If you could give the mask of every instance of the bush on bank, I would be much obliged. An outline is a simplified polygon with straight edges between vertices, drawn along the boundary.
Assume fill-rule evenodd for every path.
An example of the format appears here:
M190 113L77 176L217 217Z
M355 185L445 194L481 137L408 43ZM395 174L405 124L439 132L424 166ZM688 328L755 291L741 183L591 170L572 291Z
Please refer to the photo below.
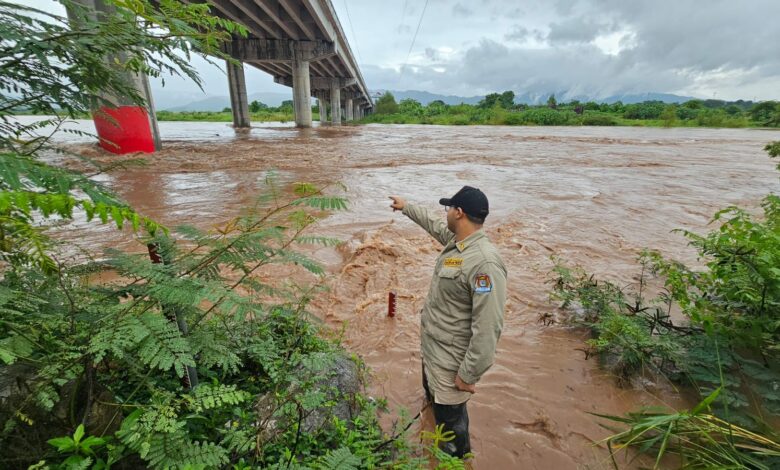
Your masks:
M395 104L395 98L389 93L384 95L377 101L383 104L377 107L375 113L365 117L361 122L370 123L458 125L478 124L483 125L499 125L612 126L619 125L665 127L780 127L780 104L772 101L757 103L740 101L732 102L713 100L694 100L678 105L654 101L625 105L619 102L612 104L574 101L567 103L559 103L553 100L542 106L515 105L508 100L515 97L511 91L503 94L491 94L478 105L448 105L440 101L433 101L426 106L412 99L403 99L400 104Z
M758 217L739 207L730 207L716 213L712 221L720 226L704 236L683 231L705 265L703 269L694 269L664 257L660 252L646 251L640 256L641 272L638 283L630 288L618 287L624 284L598 280L580 268L571 268L556 262L553 298L561 300L563 308L572 311L572 322L592 329L593 337L588 343L593 354L598 354L611 372L625 382L641 374L662 376L677 383L688 385L699 394L702 403L692 410L676 413L653 411L633 413L625 417L605 417L630 427L609 439L610 443L637 446L643 450L656 452L658 459L666 452L679 453L685 466L714 468L776 468L780 463L780 438L772 424L780 420L780 269L780 197L770 193L762 202L763 215ZM655 298L646 298L648 277L658 275L663 283L662 293ZM772 142L764 148L772 158L780 156L780 142ZM679 308L687 321L679 324L673 322L670 313L673 307Z
M220 51L220 42L247 32L231 22L210 16L207 4L189 4L171 0L107 1L117 9L94 20L86 15L77 23L23 5L0 3L0 42L13 60L0 63L0 109L0 467L48 469L167 468L286 468L343 469L387 467L414 468L429 465L418 447L412 448L402 431L389 435L378 424L383 402L366 396L361 387L366 368L316 324L305 308L324 274L322 267L299 251L303 244L333 245L338 241L309 234L310 229L326 212L345 209L347 201L329 189L301 182L284 189L272 178L253 206L211 232L187 226L170 229L141 214L90 176L124 170L120 163L102 164L49 145L51 135L39 136L37 131L86 114L97 105L107 105L104 95L123 96L136 105L145 105L142 97L125 81L124 73L177 73L199 81L186 56L195 52L228 60ZM74 244L73 219L89 224L110 224L139 242L140 254L110 250L104 255ZM257 277L264 269L275 273L274 264L293 267L311 278L313 286L298 287ZM12 119L9 111L25 107L50 117L30 125ZM55 166L41 156L60 152L56 161L77 160L85 172ZM429 449L445 468L463 468L463 463ZM95 281L108 270L113 274L111 283ZM86 13L79 5L62 1L78 15ZM53 237L45 230L56 223L60 237ZM126 62L106 62L105 57L124 57ZM448 438L439 431L434 439Z

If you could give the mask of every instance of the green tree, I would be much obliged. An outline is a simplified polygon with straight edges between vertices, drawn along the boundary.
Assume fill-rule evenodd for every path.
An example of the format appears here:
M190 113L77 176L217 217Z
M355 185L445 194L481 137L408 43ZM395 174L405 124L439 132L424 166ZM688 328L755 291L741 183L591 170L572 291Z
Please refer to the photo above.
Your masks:
M659 116L663 123L664 127L671 127L675 125L677 121L677 106L673 104L668 104L663 110Z
M728 104L724 109L727 114L731 116L735 116L741 114L742 110L740 107L734 104Z
M265 104L256 100L254 100L249 104L249 108L250 112L255 113L268 109L268 106Z
M401 113L412 116L420 116L424 114L424 109L422 105L417 101L411 98L407 98L400 101L398 107L398 111Z
M375 113L380 115L387 114L394 114L398 112L399 108L394 97L391 92L387 91L376 101Z
M763 125L772 126L776 126L780 125L780 102L772 101L764 101L753 106L750 111L751 119Z
M487 109L492 108L499 102L500 98L500 94L496 93L492 93L487 95L479 102L477 106L481 108Z
M648 101L627 105L624 112L624 117L628 119L658 119L664 110L666 105L661 101L654 100L652 101Z
M427 105L425 111L426 115L430 116L442 114L447 111L448 105L441 100L434 100Z
M611 105L610 104L609 110L612 112L619 113L623 113L625 110L625 106L622 101L616 101L616 102Z
M502 108L507 109L511 109L514 105L514 101L515 95L513 91L509 90L504 92L500 95L499 101Z
M502 93L492 93L485 96L477 105L479 108L488 109L498 106L505 109L511 109L514 105L514 91L506 91Z
M552 109L556 109L557 107L557 102L554 94L551 94L548 98L547 102L547 106Z
M587 111L598 111L602 110L601 105L593 101L589 101L584 104L584 109Z
M124 96L137 105L144 105L143 98L123 80L127 72L158 76L166 71L200 80L188 57L195 52L227 59L220 51L221 42L246 31L210 14L210 6L169 0L105 0L116 8L70 27L66 19L25 6L0 1L0 257L0 358L4 385L0 418L0 467L107 468L125 457L125 467L164 468L288 467L292 464L334 469L340 463L375 468L392 459L389 448L375 448L383 438L372 405L361 395L352 398L361 411L349 425L327 413L341 396L331 396L315 386L337 357L338 349L319 335L304 310L309 293L266 284L252 274L270 264L291 264L321 277L322 267L294 249L301 244L335 245L338 241L304 234L322 214L347 207L344 199L307 183L292 184L289 201L282 201L275 187L259 197L254 206L215 231L206 232L187 226L171 231L137 213L117 196L85 174L55 166L40 157L42 149L49 149L49 135L35 132L88 112L104 102L105 93ZM110 223L133 232L150 247L148 255L110 251L105 262L74 265L57 256L59 246L44 231L54 218L67 231L78 207L90 223ZM21 124L8 113L23 105L55 116L32 125ZM89 174L120 170L128 161L106 166L82 157L78 164L92 166ZM324 413L323 424L305 430L300 423L315 409ZM96 285L91 275L109 269L118 274L117 282ZM194 370L203 381L196 388ZM128 60L106 61L107 55Z
M683 107L690 109L701 109L705 106L701 100L693 99L695 100L690 100L684 103L683 102Z

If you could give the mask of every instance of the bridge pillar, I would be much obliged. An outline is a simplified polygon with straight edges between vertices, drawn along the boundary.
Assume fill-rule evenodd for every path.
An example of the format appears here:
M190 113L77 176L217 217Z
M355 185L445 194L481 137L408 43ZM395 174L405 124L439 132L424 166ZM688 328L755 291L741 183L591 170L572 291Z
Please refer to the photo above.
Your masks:
M317 91L316 96L318 101L318 105L320 112L320 125L327 123L327 118L328 114L326 94L324 91Z
M102 95L103 99L110 104L102 105L92 110L92 114L100 146L113 153L122 154L140 151L148 153L152 153L162 148L148 77L130 72L124 72L124 81L131 85L144 100L145 106L139 105L125 96ZM111 14L115 11L115 7L100 0L74 0L75 8L69 8L67 12L70 23L78 27L87 17L94 20L99 13ZM117 56L104 58L111 64L116 60L125 63L124 53Z
M353 113L355 117L356 120L358 120L362 118L360 111L361 109L359 104L358 103L354 103L353 108Z
M334 79L331 83L330 91L331 105L331 120L332 124L336 125L341 124L341 109L340 88L341 84L338 79Z
M251 122L248 104L248 100L243 63L236 64L226 61L226 67L227 71L233 121L234 128L247 128L251 127Z
M312 126L311 94L311 89L309 69L309 61L302 58L300 54L296 51L293 56L291 65L293 82L293 98L296 127L305 128Z
M352 121L354 118L353 112L354 110L352 97L349 97L345 99L345 117L347 122Z

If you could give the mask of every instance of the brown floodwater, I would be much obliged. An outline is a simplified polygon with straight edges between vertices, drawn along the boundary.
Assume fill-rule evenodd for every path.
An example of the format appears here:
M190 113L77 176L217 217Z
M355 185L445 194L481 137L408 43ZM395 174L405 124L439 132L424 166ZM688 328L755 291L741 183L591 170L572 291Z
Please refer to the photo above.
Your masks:
M436 200L453 194L464 184L480 187L490 198L491 210L485 229L503 256L509 275L505 328L500 341L496 363L479 384L469 406L475 469L530 469L611 468L606 447L593 444L609 434L590 413L621 414L647 405L681 407L687 404L671 386L662 384L649 391L621 387L580 350L587 334L558 325L542 326L539 315L560 313L548 299L552 254L607 279L625 282L637 275L636 254L645 246L694 264L696 255L673 229L705 230L713 212L732 204L755 207L764 194L778 189L778 175L762 148L769 140L780 140L780 132L755 130L473 126L465 127L371 125L355 127L301 129L265 126L238 135L222 123L161 123L166 149L148 158L149 165L99 177L142 213L170 226L184 223L209 228L238 214L262 189L271 170L279 181L340 181L346 185L351 209L326 218L315 230L346 241L339 249L322 249L312 252L329 270L328 291L313 300L311 309L331 326L344 329L345 346L362 356L374 371L371 393L388 397L392 408L405 407L415 415L422 403L418 323L439 246L415 224L389 209L388 195L400 195L441 212ZM110 228L76 222L68 229L71 239L93 252L105 246L139 251L137 243ZM395 290L399 303L396 318L387 318L387 293ZM93 157L101 154L93 144L76 144L76 149Z

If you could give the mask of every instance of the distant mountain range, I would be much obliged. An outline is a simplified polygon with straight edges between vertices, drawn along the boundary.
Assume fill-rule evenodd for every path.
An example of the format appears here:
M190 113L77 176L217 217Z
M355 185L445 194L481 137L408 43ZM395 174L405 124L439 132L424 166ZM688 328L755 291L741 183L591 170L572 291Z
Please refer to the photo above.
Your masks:
M157 110L180 111L220 111L227 107L230 107L230 100L229 96L206 96L205 99L203 94L192 94L188 97L182 96L172 96L164 93L159 96L155 95L155 106ZM249 103L256 100L269 106L275 107L280 106L283 101L292 99L292 90L289 94L272 92L264 92L254 93L248 96Z
M533 93L515 94L515 104L544 104L552 93L560 101L570 101L575 99L584 102L591 101L611 103L621 101L625 104L629 104L652 100L662 101L666 103L678 103L688 101L696 98L666 93L643 93L615 95L604 98L595 98L591 96L572 94L564 90L556 92L544 93ZM409 90L403 91L389 90L394 96L397 101L411 98L425 105L436 100L440 100L447 104L453 105L458 104L478 104L485 96L477 96L465 97L450 95L443 95L422 91ZM374 90L370 92L374 100L382 95L386 90Z
M165 93L156 93L154 97L156 110L181 111L220 111L230 106L230 100L228 96L210 96L198 93L179 93L166 91ZM593 100L599 102L613 103L619 101L628 104L652 100L674 103L684 102L695 98L691 97L664 93L643 93L615 95L600 99L595 99L589 96L572 94L565 91L554 92L558 101L570 101L574 99L584 102ZM451 95L443 95L424 91L410 90L402 91L390 90L397 101L404 99L413 99L425 105L433 101L440 100L447 104L453 105L462 103L474 105L479 103L485 96L474 96L466 97ZM256 100L270 106L280 106L283 101L292 99L292 92L288 93L266 92L253 93L248 97L250 102ZM552 93L524 93L515 96L515 103L521 104L544 104ZM387 90L372 90L371 95L375 100Z

